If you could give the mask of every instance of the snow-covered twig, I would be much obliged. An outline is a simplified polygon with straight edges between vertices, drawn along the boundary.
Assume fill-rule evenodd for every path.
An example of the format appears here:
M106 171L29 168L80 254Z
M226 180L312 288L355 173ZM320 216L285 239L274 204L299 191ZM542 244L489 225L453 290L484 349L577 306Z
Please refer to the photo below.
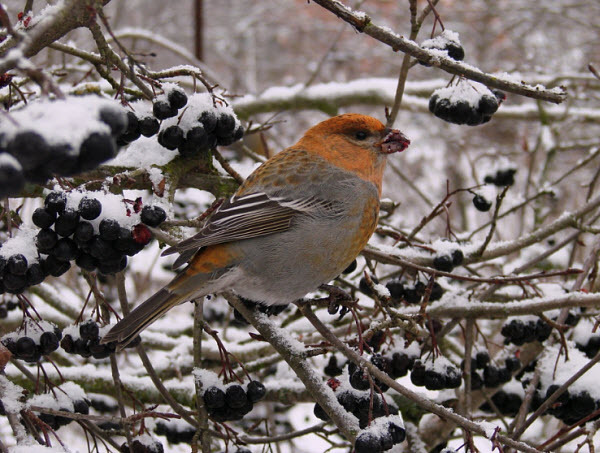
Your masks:
M28 58L35 55L50 44L61 38L69 32L77 28L87 26L93 18L93 12L98 4L102 6L108 4L111 0L66 0L44 10L44 16L31 25L29 29L25 32L26 36L19 46L19 42L13 37L6 39L0 46L0 55L6 56L9 51L19 47L16 56ZM0 63L0 73L6 72L16 67L19 59L11 58L1 58Z
M555 297L538 297L530 299L524 299L507 303L485 302L470 301L466 304L457 304L456 301L450 300L446 303L442 300L427 307L426 313L431 317L454 318L469 317L491 319L503 317L533 314L560 308L589 307L600 308L600 294L595 293L589 294L578 292ZM417 313L417 308L398 310L404 315Z
M555 103L563 102L567 96L565 90L560 88L549 90L542 86L532 86L525 83L517 83L508 78L487 74L476 68L467 64L459 62L449 57L441 57L437 54L421 48L418 44L397 34L388 28L373 23L370 17L362 12L354 11L338 0L312 0L317 4L328 10L351 25L359 32L364 33L389 46L395 51L401 51L429 64L453 74L462 76L481 83L489 87L498 89L533 98Z
M261 336L273 346L294 371L307 389L347 439L353 441L358 431L358 424L355 418L346 412L334 395L332 390L323 383L321 379L305 359L304 346L299 344L289 335L289 331L279 328L265 316L248 308L233 293L224 293L227 300L257 329Z

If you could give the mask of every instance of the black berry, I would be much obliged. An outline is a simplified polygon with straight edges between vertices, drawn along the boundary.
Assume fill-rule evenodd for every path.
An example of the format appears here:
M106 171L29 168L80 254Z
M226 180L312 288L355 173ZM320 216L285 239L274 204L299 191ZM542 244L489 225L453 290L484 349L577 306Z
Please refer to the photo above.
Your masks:
M27 271L28 265L27 260L24 255L20 254L15 254L8 258L6 267L8 271L15 275L25 275Z
M44 281L46 274L43 269L40 263L34 263L29 266L26 274L27 282L27 286L33 286L38 284Z
M80 201L78 206L78 210L80 215L83 219L89 220L93 220L97 218L101 214L102 208L102 204L98 199L87 197L83 197Z
M171 107L172 108L177 110L180 109L186 105L188 99L184 91L178 89L174 89L168 93L168 101Z
M223 138L228 137L233 134L236 126L235 118L231 114L223 113L219 115L215 129L215 132L218 138Z
M266 394L266 389L264 385L259 381L253 380L248 383L247 390L247 396L248 400L254 403L259 401L263 399Z
M42 355L47 355L59 348L59 340L54 332L46 331L41 334L40 339L40 348Z
M170 150L175 150L183 143L184 139L184 135L182 129L176 125L172 125L160 131L158 138L158 142L164 147Z
M219 388L214 386L211 386L204 392L203 397L205 405L209 409L216 409L225 406L225 392Z
M173 108L168 101L164 100L160 100L153 103L153 114L158 120L162 120L173 117L177 115L177 109Z
M401 280L393 280L391 281L387 282L386 287L390 293L391 299L397 302L401 300L402 300L404 293L404 285L399 281Z
M380 438L373 433L368 431L359 434L356 438L354 447L356 453L378 453L383 451Z
M227 387L225 394L225 400L227 405L231 408L240 408L244 406L247 402L247 396L245 390L239 385L235 384Z
M141 213L141 221L145 224L152 227L156 227L162 223L166 218L166 212L161 207L157 206L143 206Z
M54 229L57 234L64 237L67 237L74 233L79 223L80 217L78 212L72 209L65 209L58 217L55 222Z
M99 225L99 233L100 237L106 241L112 241L118 238L121 227L117 221L113 219L103 219Z
M206 132L210 134L210 133L214 132L215 128L216 128L218 119L215 113L211 111L203 111L198 120L198 121L202 123Z
M139 128L141 135L146 137L150 137L158 133L160 125L159 121L155 118L151 116L147 116L139 120Z
M93 132L84 140L80 147L78 162L79 170L82 171L88 171L97 167L101 164L112 158L116 155L116 146L114 140L109 134Z
M87 320L79 325L79 332L82 339L87 340L96 340L99 336L99 327L97 323L92 320Z
M92 239L94 235L94 228L92 224L85 221L80 221L76 228L73 235L73 239L79 244L86 243Z
M449 255L438 255L433 260L433 267L437 270L444 272L451 272L454 266L452 257Z
M127 144L132 142L136 140L140 137L141 133L139 125L139 121L136 115L133 112L129 111L127 113L127 127L124 133L120 135L119 140L120 144Z
M48 228L53 224L56 219L56 213L45 208L37 208L32 215L32 220L35 225L41 228Z
M332 355L329 360L328 364L327 365L324 369L324 373L328 376L333 377L341 375L343 371L341 367L338 366L338 364L337 359L335 355Z
M61 213L65 210L67 200L66 195L62 192L50 192L46 197L44 203L45 207L50 211L56 213Z
M476 194L473 199L473 204L477 210L482 211L480 212L485 212L489 211L492 205L492 203L482 196L478 194Z
M78 255L80 251L75 241L69 238L61 238L56 245L52 251L52 255L57 259L61 261L71 261L75 259Z
M36 239L36 245L39 251L43 253L49 253L56 244L58 240L58 236L54 230L48 229L43 229L38 232Z

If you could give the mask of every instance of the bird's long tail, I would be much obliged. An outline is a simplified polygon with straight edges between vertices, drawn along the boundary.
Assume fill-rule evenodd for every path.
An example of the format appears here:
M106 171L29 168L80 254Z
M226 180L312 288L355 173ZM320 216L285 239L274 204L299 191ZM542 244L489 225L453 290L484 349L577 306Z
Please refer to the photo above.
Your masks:
M168 287L164 287L146 300L121 320L102 338L101 343L117 342L117 350L121 350L125 347L140 334L140 332L150 325L160 317L167 311L187 299L188 294L179 294L168 289Z

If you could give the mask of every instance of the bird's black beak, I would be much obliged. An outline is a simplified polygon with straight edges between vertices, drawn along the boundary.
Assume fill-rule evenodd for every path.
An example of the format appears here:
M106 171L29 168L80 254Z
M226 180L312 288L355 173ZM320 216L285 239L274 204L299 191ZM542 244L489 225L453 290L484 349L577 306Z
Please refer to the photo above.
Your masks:
M410 140L402 133L399 130L386 128L384 132L384 137L380 144L382 153L387 154L404 151L410 144Z

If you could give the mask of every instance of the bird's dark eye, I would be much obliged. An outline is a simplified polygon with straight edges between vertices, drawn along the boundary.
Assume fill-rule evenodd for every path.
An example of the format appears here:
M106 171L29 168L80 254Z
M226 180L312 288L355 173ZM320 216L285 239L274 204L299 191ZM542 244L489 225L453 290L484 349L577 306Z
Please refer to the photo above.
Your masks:
M363 140L367 138L368 134L366 131L364 131L360 130L362 131L357 131L355 134L355 138L359 140Z

